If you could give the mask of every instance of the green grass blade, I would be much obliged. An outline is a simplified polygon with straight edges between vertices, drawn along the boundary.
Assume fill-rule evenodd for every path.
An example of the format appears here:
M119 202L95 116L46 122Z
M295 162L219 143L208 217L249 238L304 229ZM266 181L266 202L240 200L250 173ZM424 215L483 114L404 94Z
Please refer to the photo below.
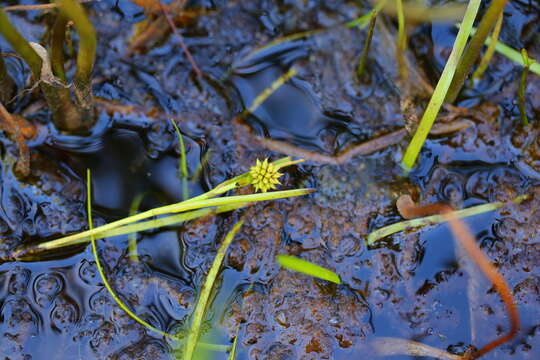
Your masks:
M371 232L368 236L366 240L368 246L372 245L379 240L395 233L407 230L408 229L447 222L449 216L441 215L433 215L425 217L408 220L389 225ZM492 211L509 204L504 202L494 202L492 203L484 204L456 211L451 215L457 218L462 218ZM527 195L517 197L512 202L518 204L530 197Z
M297 258L292 256L284 255L277 255L276 260L278 264L287 269L307 275L329 281L337 284L341 284L341 279L335 272L314 264L308 261Z
M513 61L525 67L525 64L521 55L518 51L499 41L495 46L495 50ZM536 74L540 76L540 63L536 62L533 58L529 57L529 61L532 61L529 67L529 71ZM491 40L491 39L487 38L486 43L488 46Z
M500 32L502 25L504 17L504 13L500 13L498 18L493 31L491 37L488 38L489 40L488 48L486 50L479 64L472 77L472 81L481 79L489 64L492 58L495 51L495 47L498 41ZM486 42L488 41L486 38Z
M356 69L356 74L359 80L361 80L365 69L372 40L378 13L378 12L374 10L369 13L371 14L369 24L368 30L364 44L361 56Z
M428 105L425 111L418 128L405 153L402 163L406 169L411 169L414 165L421 149L439 112L447 93L469 36L480 5L480 0L470 0L465 14L450 55Z
M520 85L518 91L518 105L520 113L521 121L523 126L528 126L529 125L526 109L526 97L525 95L526 91L527 77L529 72L530 66L532 62L528 56L526 49L522 49L521 54L523 59L524 65L525 63L521 76L520 81Z
M526 66L524 60L520 52L507 45L501 41L497 39L495 46L495 50L502 55L522 66ZM528 57L530 63L529 71L536 74L540 76L540 65L533 57ZM489 47L493 40L489 37L485 40L484 44ZM477 29L473 27L471 31L471 35L474 35ZM458 23L457 28L461 27Z
M98 272L105 287L118 306L137 322L148 329L164 336L176 339L176 337L160 330L154 327L140 318L125 305L116 294L109 283L106 277L98 255L96 240L93 235L90 235L90 239L92 246L92 252L94 256ZM91 177L90 170L87 168L87 208L88 226L91 231L93 228L93 224L91 207Z
M176 336L160 330L156 328L139 317L129 309L129 307L121 301L112 288L107 279L97 251L96 239L92 236L89 237L92 245L92 252L94 256L99 275L105 287L118 306L130 316L133 320L150 330L162 336L170 338L176 341L181 341L181 339ZM93 225L91 199L91 177L90 170L87 169L87 214L89 228L92 229ZM196 345L209 350L225 352L231 350L227 345L199 343Z
M466 79L469 74L470 70L476 62L483 46L491 30L495 25L499 16L503 12L508 0L492 0L483 15L478 25L477 31L469 42L457 67L451 84L447 92L446 99L447 103L453 103L459 94Z
M192 323L188 338L186 342L183 356L183 360L192 360L195 349L197 345L200 334L200 328L205 316L206 310L213 286L214 283L228 248L235 236L243 224L243 221L239 221L229 232L218 250L202 288L196 307L193 314Z
M47 243L37 245L34 249L35 251L46 250L49 248L56 248L76 244L82 239L97 235L104 232L118 228L121 226L132 224L151 217L172 213L183 212L202 208L241 204L299 196L311 193L314 189L296 189L294 190L289 190L252 194L200 200L201 201L187 201L149 210L93 229L54 240Z
M398 69L400 77L404 80L406 80L408 76L408 70L406 64L405 58L405 54L407 43L407 37L405 25L405 20L403 8L403 4L402 0L396 0L396 7L398 22L398 37L396 49L396 56L398 63Z
M167 226L178 224L212 214L216 214L235 210L247 206L244 202L239 204L220 206L213 208L209 208L186 212L179 214L169 216L122 226L114 229L102 232L98 232L92 235L97 239L105 238L135 233ZM56 249L67 246L71 246L91 241L89 236L72 241L69 243L60 243L55 240L43 243L38 245L40 247L27 248L25 252L29 252L47 251Z
M189 198L189 192L187 179L188 179L187 159L186 155L184 142L183 137L176 123L172 118L170 120L174 128L179 140L180 150L180 163L179 161L181 177L182 185L182 195L184 200Z
M236 356L237 341L238 337L239 336L235 336L231 350L228 357L228 360L235 360Z

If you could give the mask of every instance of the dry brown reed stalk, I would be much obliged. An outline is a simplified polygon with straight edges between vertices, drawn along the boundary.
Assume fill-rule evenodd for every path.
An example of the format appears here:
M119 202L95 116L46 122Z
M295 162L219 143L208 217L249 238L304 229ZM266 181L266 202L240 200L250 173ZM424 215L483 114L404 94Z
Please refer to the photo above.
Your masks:
M480 248L477 244L468 227L464 222L453 215L454 210L451 206L441 203L437 203L421 206L417 206L409 195L403 195L398 200L396 204L399 212L404 218L409 219L437 214L440 214L446 217L453 235L457 239L473 262L478 266L481 271L491 283L502 299L510 319L510 329L507 334L497 338L470 355L466 355L463 359L475 359L480 357L502 344L514 338L519 330L520 326L520 321L518 311L513 299L512 293L508 285L502 276Z

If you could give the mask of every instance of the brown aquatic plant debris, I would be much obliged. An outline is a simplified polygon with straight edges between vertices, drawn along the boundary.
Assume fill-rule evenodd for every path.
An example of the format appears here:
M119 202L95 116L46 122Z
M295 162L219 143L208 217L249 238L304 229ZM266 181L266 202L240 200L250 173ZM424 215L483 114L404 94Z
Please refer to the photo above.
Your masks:
M147 12L156 12L160 10L161 6L163 6L159 0L132 0L130 1L142 8ZM164 5L167 6L168 8L168 5Z
M440 214L446 217L451 230L455 237L460 243L474 263L479 267L481 271L492 284L502 299L509 315L511 326L507 334L496 339L481 348L472 354L463 358L466 359L475 359L480 357L502 344L514 338L519 330L520 324L519 315L510 288L502 276L479 247L466 224L459 219L453 216L454 209L448 205L440 203L436 203L422 206L417 206L409 195L402 195L397 201L396 205L398 210L402 217L409 219L437 214Z
M360 144L353 145L334 155L328 155L304 149L288 143L284 141L255 136L255 141L261 146L267 149L278 153L296 157L304 158L305 160L325 164L343 164L348 162L354 157L359 156L368 155L399 143L408 134L407 129L403 128L367 141ZM435 124L431 131L431 135L440 135L454 132L469 127L473 124L471 120L458 120L451 123L447 123ZM240 118L236 118L235 124L243 128L247 133L251 133L249 128Z
M158 1L161 11L178 42L190 63L194 71L199 79L202 75L202 74L199 68L191 54L185 43L181 34L177 30L176 26L173 21L168 11L159 0Z
M173 31L174 34L179 40L180 45L185 53L187 48L181 36L176 29L177 26L187 26L204 13L204 11L190 11L184 10L185 0L177 0L169 5L163 5L158 1L153 1L152 10L145 21L136 26L135 35L129 41L129 47L126 53L129 56L145 48L149 48L162 39L169 31ZM190 54L188 57L193 68L198 70L198 69Z
M9 134L13 139L16 143L19 151L19 158L16 165L16 171L20 174L25 177L30 174L30 161L29 150L19 124L14 118L7 110L1 102L0 105L0 117L2 120L0 123L0 128Z

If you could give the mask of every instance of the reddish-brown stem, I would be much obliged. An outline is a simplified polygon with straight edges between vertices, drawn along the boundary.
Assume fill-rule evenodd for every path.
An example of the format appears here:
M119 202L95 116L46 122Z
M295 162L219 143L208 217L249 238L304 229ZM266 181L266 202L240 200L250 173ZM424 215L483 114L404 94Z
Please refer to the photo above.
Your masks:
M30 174L30 163L29 150L19 125L13 118L11 114L7 110L1 102L0 105L0 119L3 119L4 124L0 124L0 128L3 129L11 135L16 143L19 151L19 158L17 162L16 169L21 175L25 177Z
M431 204L423 206L417 206L413 201L410 196L404 195L398 199L397 206L399 211L402 216L409 219L412 218L437 214L443 214L449 223L450 228L454 236L461 244L469 256L477 265L485 276L493 285L505 304L510 320L511 326L508 333L492 341L465 359L475 359L484 355L498 346L512 339L519 332L520 323L518 311L513 299L512 293L508 285L502 276L479 247L466 224L462 221L454 216L454 209L448 205L439 203Z
M198 78L202 77L202 73L191 54L184 41L182 35L178 32L176 27L169 14L160 1L158 1L161 11L166 19L171 29L179 44L189 61Z

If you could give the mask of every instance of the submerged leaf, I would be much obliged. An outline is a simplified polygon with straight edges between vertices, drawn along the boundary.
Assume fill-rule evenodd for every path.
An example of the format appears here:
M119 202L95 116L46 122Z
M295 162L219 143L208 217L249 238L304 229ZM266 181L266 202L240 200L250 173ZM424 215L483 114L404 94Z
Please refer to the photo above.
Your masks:
M183 360L192 360L198 341L200 334L201 325L204 319L208 303L215 279L217 278L220 268L229 246L242 225L243 225L243 221L239 221L229 232L218 250L204 283L195 309L193 315L192 323L188 338L185 345L185 350L183 356Z
M308 261L297 258L292 256L284 255L277 255L276 260L278 264L287 269L315 277L332 282L337 284L341 284L341 280L339 276L332 271L312 263Z

